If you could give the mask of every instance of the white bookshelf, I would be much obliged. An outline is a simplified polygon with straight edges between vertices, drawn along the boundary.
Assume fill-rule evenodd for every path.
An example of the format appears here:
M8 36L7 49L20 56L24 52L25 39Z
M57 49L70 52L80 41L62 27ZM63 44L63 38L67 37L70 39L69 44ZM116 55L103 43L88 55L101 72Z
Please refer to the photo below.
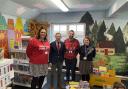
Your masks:
M30 37L31 36L23 36L22 35L21 40L22 38L21 47L18 48L20 49L11 49L10 51L11 57L14 61L13 68L14 66L14 79L13 84L16 85L28 87L30 87L31 77L30 73L29 72L29 61L27 56L26 53L27 42L29 41Z
M15 73L23 74L26 75L30 75L29 72L23 71L16 71L15 69Z
M14 85L22 86L27 87L31 87L31 85L29 84L20 83L16 82L13 82Z
M7 86L13 82L11 81L14 77L14 72L12 68L13 60L11 59L4 59L0 60L0 89L5 89L6 87Z

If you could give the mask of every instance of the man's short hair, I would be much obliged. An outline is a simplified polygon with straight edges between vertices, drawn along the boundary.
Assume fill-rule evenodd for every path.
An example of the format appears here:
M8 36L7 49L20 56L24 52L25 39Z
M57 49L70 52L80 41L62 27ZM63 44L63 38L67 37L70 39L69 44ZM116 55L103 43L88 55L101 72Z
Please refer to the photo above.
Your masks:
M55 35L59 34L62 35L60 34L62 33L58 32L54 35L57 36Z
M69 32L74 32L74 30L69 30Z

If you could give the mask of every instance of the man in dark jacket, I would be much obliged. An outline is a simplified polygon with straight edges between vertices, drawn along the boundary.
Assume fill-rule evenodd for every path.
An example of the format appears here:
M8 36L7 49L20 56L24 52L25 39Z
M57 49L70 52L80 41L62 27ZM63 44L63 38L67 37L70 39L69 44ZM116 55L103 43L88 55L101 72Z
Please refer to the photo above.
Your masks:
M49 89L57 89L55 88L53 82L54 84L54 80L57 80L57 82L59 89L62 89L62 81L61 76L62 78L61 74L62 72L62 68L64 57L64 52L65 48L64 44L61 40L61 34L60 33L56 33L55 36L56 40L51 43L50 46L50 51L49 60L51 67L51 88ZM55 79L55 77L56 75L57 79ZM56 70L57 68L57 72Z

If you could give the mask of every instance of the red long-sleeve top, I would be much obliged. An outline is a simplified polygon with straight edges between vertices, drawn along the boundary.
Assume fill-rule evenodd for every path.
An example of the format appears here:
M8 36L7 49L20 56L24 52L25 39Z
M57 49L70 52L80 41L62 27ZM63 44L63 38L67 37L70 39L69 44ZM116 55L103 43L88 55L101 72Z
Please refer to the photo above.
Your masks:
M26 51L28 58L29 58L29 62L33 64L48 64L49 52L50 47L50 43L48 41L44 41L42 42L35 38L31 38L28 44Z
M78 54L79 46L79 41L77 39L73 39L72 41L69 39L67 39L64 41L66 50L64 57L64 58L68 59L72 59L76 58L77 54Z

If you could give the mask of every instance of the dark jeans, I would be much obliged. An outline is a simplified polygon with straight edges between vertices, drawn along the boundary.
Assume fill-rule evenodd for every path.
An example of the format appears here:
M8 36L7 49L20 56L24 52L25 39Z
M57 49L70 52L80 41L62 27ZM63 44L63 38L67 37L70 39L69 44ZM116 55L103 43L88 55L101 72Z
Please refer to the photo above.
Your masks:
M84 74L82 75L81 76L83 81L88 81L89 83L90 78L90 74Z
M62 70L63 62L59 61L57 63L53 64L52 63L51 72L51 86L57 87L61 85L62 83L62 77L61 79L62 75ZM57 82L55 86L54 81L57 80ZM56 71L56 69L57 69L57 70Z
M42 76L38 77L33 77L31 83L31 89L36 89L36 86L38 86L38 89L41 89L42 85L44 81L45 76Z
M74 59L65 59L66 69L66 76L68 82L70 79L69 80L70 76L70 71L71 69L71 73L72 81L75 81L75 72L77 60L76 58Z

